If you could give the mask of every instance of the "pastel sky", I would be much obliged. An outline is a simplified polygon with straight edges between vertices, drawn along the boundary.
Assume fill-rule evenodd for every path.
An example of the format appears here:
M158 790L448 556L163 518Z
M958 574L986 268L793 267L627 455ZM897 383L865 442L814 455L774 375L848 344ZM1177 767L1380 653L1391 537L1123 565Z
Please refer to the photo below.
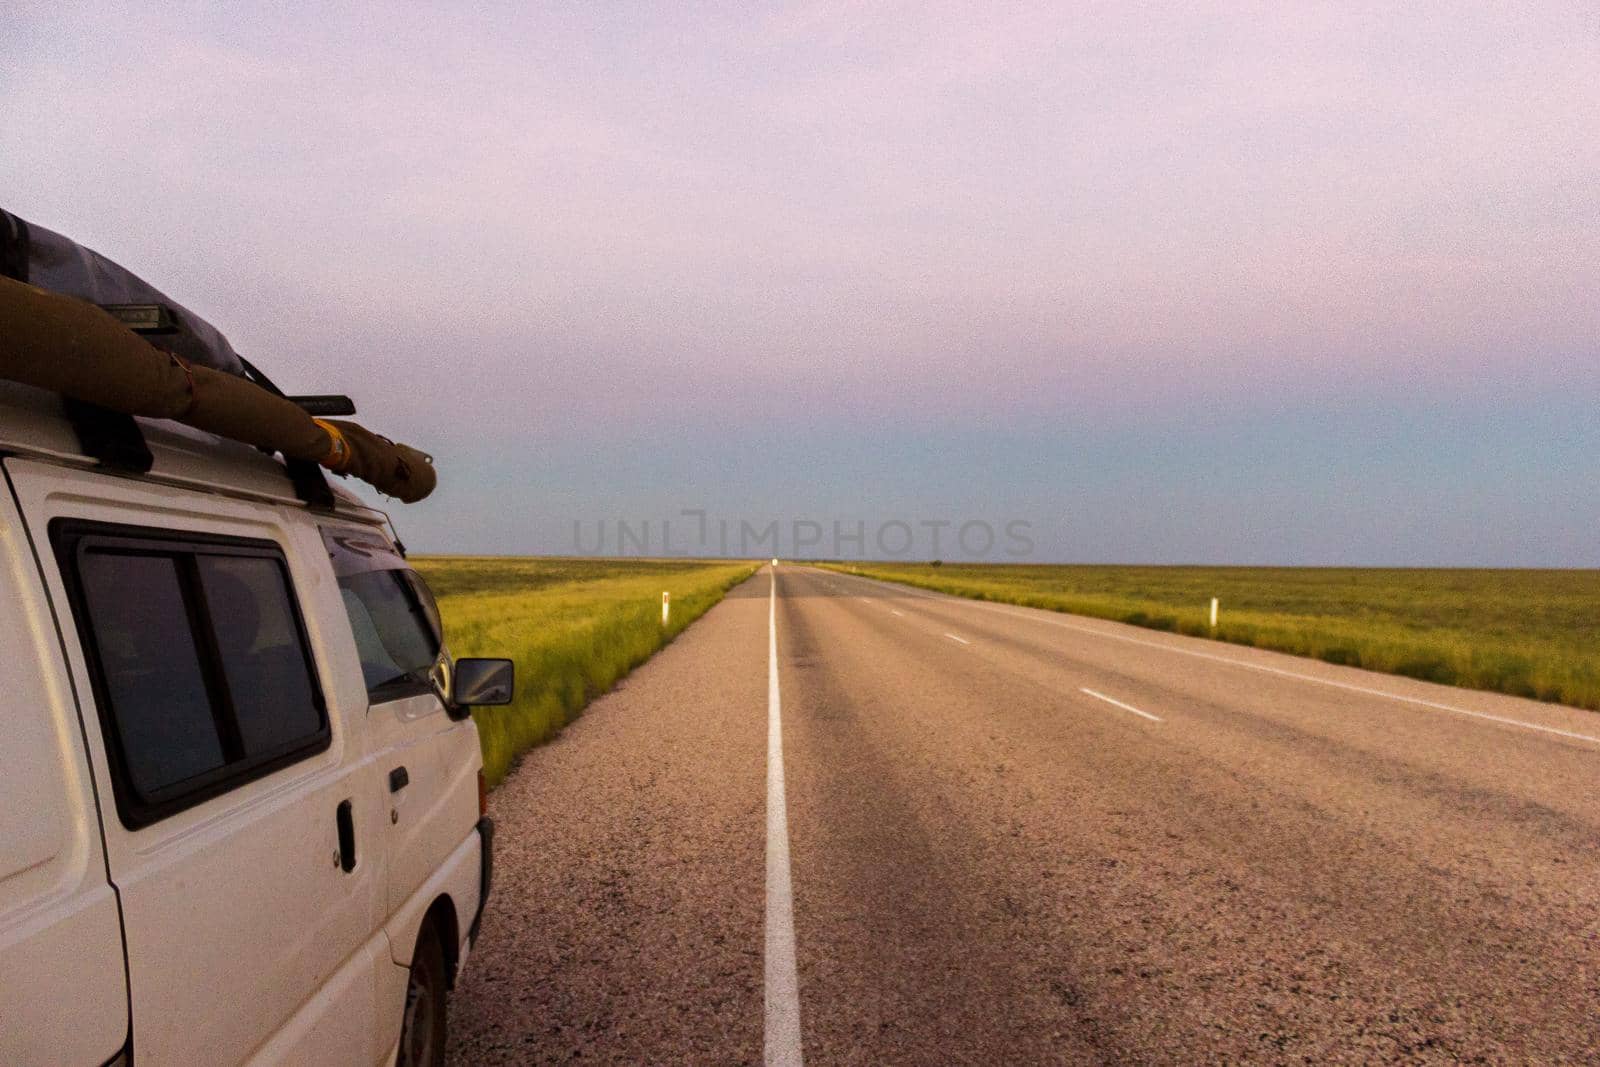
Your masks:
M1592 3L659 4L295 6L71 4L21 2L0 20L0 205L113 256L207 317L290 391L352 393L368 425L435 453L442 487L428 503L392 509L409 544L428 551L573 552L575 521L591 551L601 523L674 520L673 549L695 551L683 510L792 531L794 523L1028 522L1036 560L1325 564L1600 566L1600 10Z

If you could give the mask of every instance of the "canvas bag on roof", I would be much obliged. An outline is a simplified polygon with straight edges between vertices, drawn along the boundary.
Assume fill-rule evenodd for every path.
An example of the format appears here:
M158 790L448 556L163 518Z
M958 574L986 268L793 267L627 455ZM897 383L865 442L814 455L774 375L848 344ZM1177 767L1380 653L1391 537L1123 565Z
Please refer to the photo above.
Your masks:
M150 337L153 342L189 362L241 377L245 373L241 359L220 331L137 276L98 253L52 231L0 210L0 272L48 291L74 297L99 305L130 304L160 304L167 308L177 330Z

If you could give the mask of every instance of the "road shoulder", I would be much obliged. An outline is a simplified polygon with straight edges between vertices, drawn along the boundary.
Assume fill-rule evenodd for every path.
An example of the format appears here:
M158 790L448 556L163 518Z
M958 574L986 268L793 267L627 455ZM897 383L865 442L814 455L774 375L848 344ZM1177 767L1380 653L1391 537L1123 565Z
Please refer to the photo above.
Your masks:
M558 739L530 753L490 800L498 824L496 882L476 951L453 1001L453 1063L518 1064L574 1059L590 1062L759 1062L761 1054L768 578L760 574L734 589L721 604L588 709Z

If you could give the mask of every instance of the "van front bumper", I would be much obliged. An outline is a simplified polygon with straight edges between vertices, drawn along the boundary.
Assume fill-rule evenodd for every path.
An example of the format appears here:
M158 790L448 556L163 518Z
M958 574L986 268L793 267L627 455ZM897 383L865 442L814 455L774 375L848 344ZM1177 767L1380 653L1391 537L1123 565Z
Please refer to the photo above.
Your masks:
M469 944L475 946L478 936L484 910L488 901L492 882L494 823L491 817L485 816L478 821L476 828L481 838L480 857L480 891L476 911L469 929Z

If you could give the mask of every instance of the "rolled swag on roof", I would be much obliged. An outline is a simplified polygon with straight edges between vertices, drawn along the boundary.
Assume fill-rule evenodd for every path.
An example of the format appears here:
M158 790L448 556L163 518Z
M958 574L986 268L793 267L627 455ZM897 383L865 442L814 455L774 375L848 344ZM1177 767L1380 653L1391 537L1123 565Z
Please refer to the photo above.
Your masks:
M0 378L46 389L72 399L125 415L176 420L223 437L281 453L286 460L315 462L339 474L359 477L385 494L409 503L428 497L437 481L430 455L344 420L314 418L303 406L277 392L235 352L221 333L111 261L54 233L0 211Z

